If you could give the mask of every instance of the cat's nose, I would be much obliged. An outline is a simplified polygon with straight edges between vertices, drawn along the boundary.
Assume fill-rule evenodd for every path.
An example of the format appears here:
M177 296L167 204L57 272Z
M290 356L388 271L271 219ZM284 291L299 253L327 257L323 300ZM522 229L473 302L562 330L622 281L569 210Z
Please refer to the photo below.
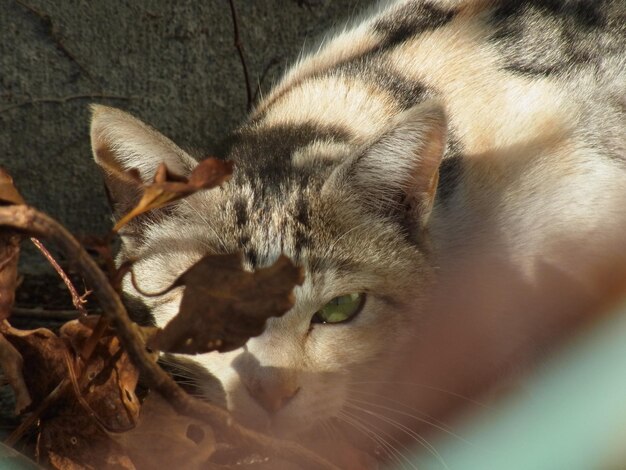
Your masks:
M248 391L253 399L270 414L274 414L286 406L297 394L300 390L299 386L292 384L285 384L270 386L263 386L263 384L257 384L252 387L247 387Z

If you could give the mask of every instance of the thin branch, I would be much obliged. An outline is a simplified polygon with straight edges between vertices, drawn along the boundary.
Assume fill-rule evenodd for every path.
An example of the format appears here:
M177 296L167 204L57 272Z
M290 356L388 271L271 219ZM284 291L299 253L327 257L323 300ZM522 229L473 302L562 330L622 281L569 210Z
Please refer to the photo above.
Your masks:
M4 441L5 444L12 447L21 439L22 435L38 421L45 410L58 400L65 392L70 383L70 378L66 378L61 381L45 399L37 406L35 410L26 417L19 425Z
M212 404L197 399L189 395L162 369L155 363L146 350L145 345L138 326L129 319L127 312L119 296L108 280L106 276L77 240L61 225L53 219L31 207L23 205L0 207L0 226L6 226L25 231L31 235L47 239L54 243L61 252L79 268L86 281L91 285L105 315L115 326L121 342L133 362L145 379L149 387L161 394L179 414L204 420L226 439L260 453L285 460L305 462L310 468L340 470L318 455L294 443L278 440L255 432L237 424L228 412Z
M79 312L74 310L47 310L39 308L30 308L12 307L12 317L21 317L26 318L66 322L72 320L79 318Z
M87 290L81 297L69 277L53 256L37 238L31 237L31 241L43 255L56 271L66 286L72 297L72 303L81 316L87 316L88 313L84 306L86 297L92 292Z
M238 16L235 7L234 0L229 0L231 15L233 21L234 39L234 44L238 52L243 70L246 88L247 100L247 109L249 112L252 108L253 101L252 90L247 65L244 54L243 47L239 32Z
M22 373L23 367L23 357L5 337L0 331L0 369L3 373L3 377L6 382L10 384L15 394L15 413L18 414L28 406L30 405L32 401Z
M40 103L65 103L71 101L78 100L99 98L100 99L112 99L128 101L134 99L134 97L97 93L93 94L84 94L70 95L63 97L51 97L37 98L26 101L5 107L5 108L0 109L0 114L19 108Z

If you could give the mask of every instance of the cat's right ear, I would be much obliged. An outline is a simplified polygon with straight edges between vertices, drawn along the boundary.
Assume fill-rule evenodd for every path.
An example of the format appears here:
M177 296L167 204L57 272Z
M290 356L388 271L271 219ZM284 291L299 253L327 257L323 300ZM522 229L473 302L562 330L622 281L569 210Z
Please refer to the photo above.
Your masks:
M439 175L439 169L447 143L447 121L444 105L434 99L417 105L395 116L388 124L385 130L350 160L339 166L326 184L330 186L342 185L362 205L375 213L396 216L413 236L426 227L433 206Z
M187 176L197 164L195 160L165 136L129 114L117 109L100 105L91 105L92 114L90 135L94 158L102 170L115 217L118 218L130 210L138 201L141 195L141 182L151 182L159 165L164 162L172 173ZM140 182L125 172L133 169L139 174Z

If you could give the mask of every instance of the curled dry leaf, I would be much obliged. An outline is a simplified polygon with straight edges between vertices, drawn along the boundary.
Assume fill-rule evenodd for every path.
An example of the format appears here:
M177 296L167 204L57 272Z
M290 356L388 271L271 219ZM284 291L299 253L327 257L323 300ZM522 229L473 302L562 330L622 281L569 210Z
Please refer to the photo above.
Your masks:
M136 206L116 223L112 231L117 232L132 219L145 212L163 207L173 202L186 197L200 190L212 188L219 185L228 179L232 173L232 162L211 158L207 158L199 163L194 169L188 178L173 174L167 169L166 165L162 163L157 170L152 184L144 185L142 197Z
M19 353L4 336L0 332L0 365L5 377L15 394L15 413L18 414L31 404L32 401L22 374L23 362L23 358Z
M19 257L21 236L14 232L0 228L0 321L9 317L15 300L15 292L18 282L18 263Z
M135 466L122 447L110 438L81 407L73 409L68 408L66 413L58 415L51 419L43 421L37 444L37 456L39 461L50 468L58 470L98 470L105 469L128 470L137 470Z
M180 415L157 393L151 392L143 403L138 425L131 431L117 434L111 433L110 437L121 446L139 469L173 469L177 468L190 470L207 468L206 463L215 450L215 439L212 429L204 422Z
M23 369L24 380L35 406L46 398L67 375L67 368L65 364L64 356L67 349L67 344L50 330L43 328L32 330L19 330L5 324L4 333L6 338L21 355L27 367Z
M60 336L71 353L70 363L66 370L73 385L73 393L69 393L42 422L37 450L40 460L55 469L86 468L90 469L115 468L126 470L134 470L135 466L123 448L108 436L107 431L122 432L134 427L139 416L140 402L134 393L139 375L127 355L120 347L118 339L110 328L101 336L86 365L79 358L86 342L90 339L93 329L97 324L98 317L92 316L81 320L70 321L61 327Z
M4 228L0 228L0 321L9 317L14 301L18 278L17 269L20 247L19 245L22 237L15 232ZM0 166L0 205L19 205L26 203L15 187L11 176Z
M294 304L292 289L303 282L303 272L285 256L281 256L272 266L253 272L243 271L240 254L212 255L204 257L179 277L169 289L185 285L179 313L166 326L151 337L148 343L150 348L168 352L195 354L216 350L224 352L236 349L244 345L248 339L263 333L267 318L284 315Z
M23 198L14 186L12 177L0 166L0 205L16 205L25 204L25 200Z
M83 379L79 384L83 406L94 413L101 425L110 431L119 432L130 429L135 425L140 409L139 401L135 393L139 375L137 370L131 362L126 352L122 350L118 338L114 335L113 330L108 329L99 340L86 365L75 369L76 376L79 372ZM60 337L66 339L71 344L75 357L78 357L85 343L89 340L92 330L84 321L75 320L67 323L60 329Z

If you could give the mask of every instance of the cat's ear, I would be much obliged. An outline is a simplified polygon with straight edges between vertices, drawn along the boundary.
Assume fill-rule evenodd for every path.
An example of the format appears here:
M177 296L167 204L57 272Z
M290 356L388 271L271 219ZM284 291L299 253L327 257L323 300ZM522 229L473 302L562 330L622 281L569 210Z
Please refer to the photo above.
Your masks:
M92 116L90 133L92 149L95 160L102 170L116 218L129 211L137 202L141 194L140 183L125 172L132 169L136 170L141 182L151 182L159 165L164 162L171 172L184 176L188 175L197 164L195 160L170 140L157 131L129 114L117 109L99 105L91 105Z
M437 101L428 101L407 110L395 117L386 130L351 162L344 176L348 183L358 196L359 200L373 210L399 214L412 232L425 227L432 209L439 176L439 169L446 146L447 122L445 111L441 103Z

